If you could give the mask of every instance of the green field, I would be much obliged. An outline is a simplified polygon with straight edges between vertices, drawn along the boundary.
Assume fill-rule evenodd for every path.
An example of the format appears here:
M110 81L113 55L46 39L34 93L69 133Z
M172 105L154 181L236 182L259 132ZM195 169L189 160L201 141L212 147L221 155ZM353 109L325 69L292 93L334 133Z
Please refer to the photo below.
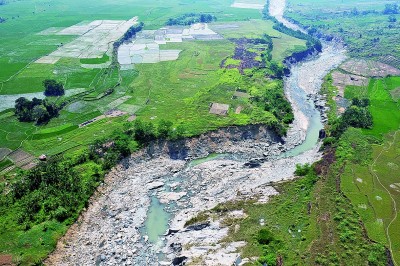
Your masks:
M0 40L0 69L7 72L0 72L0 94L39 93L43 91L42 81L47 78L54 78L64 83L67 89L84 88L88 92L84 95L75 97L69 105L54 119L47 125L37 126L26 123L20 123L11 115L1 116L1 121L5 126L0 133L3 137L0 141L0 147L15 149L20 147L36 155L42 153L57 154L82 143L71 136L80 134L81 129L73 130L74 126L93 118L111 109L109 104L124 96L132 97L117 108L147 120L151 118L156 122L161 119L172 119L175 125L184 124L187 129L186 135L196 134L219 127L236 124L241 125L250 123L253 107L248 99L232 99L233 94L238 87L251 87L251 81L243 80L238 74L239 81L220 81L227 75L220 68L221 61L234 55L235 44L227 39L244 37L249 38L260 38L265 34L272 36L274 47L271 58L279 64L283 58L300 49L305 49L305 42L272 29L273 22L260 20L261 14L256 10L230 8L231 1L215 1L207 7L200 1L173 1L163 5L141 1L131 1L109 6L111 2L104 1L100 4L90 1L83 4L77 1L69 2L68 7L55 0L50 6L34 5L29 1L24 1L24 8L21 8L21 2L13 2L0 7L5 17L16 17L0 25L0 34L5 37ZM231 24L239 27L235 29L215 29L227 40L172 43L165 45L162 49L178 49L182 51L177 61L137 65L134 70L120 71L114 68L94 69L82 68L80 64L99 64L110 60L107 55L97 59L84 59L62 58L55 64L39 64L31 62L56 49L58 45L72 40L76 36L40 35L36 34L51 27L69 27L81 21L88 21L96 19L128 19L137 15L145 24L145 29L156 29L164 25L167 19L189 11L203 12L207 11L218 17L218 22L212 24L210 28ZM227 117L219 117L208 113L210 102L230 103L231 109ZM97 11L96 15L74 11L83 10L94 5ZM94 139L97 135L97 125L89 125L86 130L90 131ZM103 97L105 91L119 83L113 94ZM52 134L44 134L42 128L54 128ZM235 114L234 109L241 105L243 109L242 114ZM62 144L54 146L53 140L63 138ZM71 125L70 129L59 130L65 123ZM63 16L56 20L50 19L61 12ZM10 33L10 28L19 29L15 35ZM23 26L30 22L29 31ZM266 80L258 85L263 86L267 84ZM46 148L46 139L51 140ZM56 100L61 102L66 97ZM73 134L66 134L72 129ZM12 133L18 128L18 133Z
M350 87L346 89L346 97L352 97L357 94L369 98L371 102L370 110L374 119L374 127L370 130L362 130L365 136L372 135L381 139L379 144L372 144L364 137L359 140L364 139L364 149L367 153L364 160L351 162L346 167L341 179L343 190L356 206L364 222L369 235L373 240L386 245L390 248L396 262L400 260L400 237L397 229L400 225L400 221L398 217L398 207L400 203L400 190L398 186L400 179L398 174L398 170L400 163L399 156L399 140L400 118L399 114L400 108L399 101L392 98L390 92L400 86L400 78L394 77L378 80L372 80L367 88L355 87Z
M42 83L44 79L54 79L63 83L66 90L79 89L76 95L49 98L50 102L57 104L68 102L58 115L46 124L38 125L32 122L19 122L11 109L0 111L0 148L20 149L36 157L42 154L48 155L48 162L31 171L24 172L17 169L1 178L0 191L4 192L0 198L0 254L11 254L15 263L25 265L37 264L54 249L57 241L75 220L103 178L105 173L123 157L145 145L146 141L134 139L135 124L126 121L134 113L140 121L151 122L153 138L160 135L159 125L166 120L173 123L168 133L170 138L190 136L225 126L255 123L266 123L281 133L285 131L293 115L284 96L282 79L269 68L273 63L276 68L282 68L281 61L295 51L306 49L305 42L274 30L273 22L261 20L260 10L231 8L232 0L181 0L163 1L125 0L117 2L109 0L99 1L56 1L44 2L22 0L0 5L0 15L8 20L0 25L0 95L17 96L26 93L36 93L39 97L44 89ZM211 41L189 41L165 44L160 48L181 50L178 60L151 64L136 64L132 70L121 70L107 51L101 58L62 58L54 64L39 64L36 60L55 51L58 47L74 40L78 36L46 35L37 34L50 28L67 28L83 21L104 20L127 20L137 15L147 31L162 28L167 20L189 12L209 13L217 17L217 22L209 26L226 39ZM242 38L253 39L266 38L265 33L273 38L273 48L266 48L261 45L248 48L255 56L254 61L265 64L258 68L246 68L243 74L237 69L229 69L220 65L227 58L229 64L239 67L241 60L232 60L237 45L234 39ZM104 117L84 127L78 125L115 109L127 112L118 118ZM229 105L228 115L222 116L208 113L212 102ZM100 143L111 140L117 144L102 157L88 145L99 145L100 150L105 147ZM11 161L6 158L0 162L0 170L10 166ZM283 110L268 106L267 102L279 103ZM235 92L239 89L246 97L233 97ZM266 61L264 52L268 52L272 57ZM222 28L230 25L237 25L235 29ZM47 177L55 174L57 182ZM100 65L112 61L111 66ZM30 175L29 180L18 182ZM27 182L33 186L24 187Z
M315 0L288 0L289 7L284 15L289 18L300 23L310 29L316 30L322 33L343 39L348 46L349 55L356 57L362 57L377 60L394 66L400 69L400 50L397 40L400 33L400 14L383 14L386 4L391 3L383 0L376 1L360 0L341 1ZM390 22L389 18L395 18L398 22Z

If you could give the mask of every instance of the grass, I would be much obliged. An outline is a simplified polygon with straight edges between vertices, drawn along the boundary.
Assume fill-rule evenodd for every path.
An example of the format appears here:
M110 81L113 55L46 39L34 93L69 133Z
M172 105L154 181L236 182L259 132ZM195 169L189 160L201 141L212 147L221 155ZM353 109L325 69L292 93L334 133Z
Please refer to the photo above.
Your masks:
M66 124L57 127L44 129L32 135L32 139L35 140L46 139L52 137L58 136L64 134L79 128L77 127L79 126L70 124Z
M385 137L383 145L372 145L372 151L370 165L348 164L345 169L342 179L343 189L346 194L352 201L355 206L358 206L358 210L364 222L369 235L373 240L386 245L391 241L392 245L392 255L396 261L400 261L400 244L398 230L400 223L399 218L395 219L394 207L400 204L399 192L389 186L400 182L398 176L392 174L399 169L400 161L398 155L400 139L398 131L396 133L389 134ZM388 235L386 235L386 231L389 227Z
M374 127L370 130L363 130L364 135L372 135L381 139L381 143L368 145L368 149L370 154L368 163L349 163L346 167L341 179L343 190L353 203L358 209L369 235L373 240L390 247L394 260L400 262L400 236L397 229L400 227L400 219L396 218L396 213L395 209L400 203L399 188L397 191L394 184L399 183L400 179L393 173L398 171L400 163L398 153L400 146L399 136L400 118L399 113L400 107L398 102L392 98L390 92L399 86L400 78L396 77L390 77L383 79L376 79L372 80L367 88L351 87L346 90L346 97L352 97L359 94L369 98L371 102L370 110L374 120Z
M393 23L389 22L389 15L382 15L386 2L382 1L353 0L347 1L332 1L324 0L320 1L308 0L289 0L290 9L284 15L298 22L307 27L312 27L325 34L329 34L333 36L340 36L348 45L348 50L350 55L356 57L363 57L369 59L381 61L400 68L400 60L399 47L396 41L400 33L400 28L399 23ZM355 15L350 12L355 9L359 12ZM395 15L399 22L400 15ZM365 14L364 11L375 12Z
M100 64L108 62L110 59L110 57L106 54L105 54L100 58L94 58L80 59L80 63L83 64Z
M227 66L231 65L235 66L239 66L241 61L239 60L238 60L231 58L227 58L226 62L225 60L225 65Z
M282 33L274 29L273 28L273 21L259 20L254 19L250 21L246 21L231 23L238 28L220 28L219 26L224 25L221 23L212 23L211 28L221 34L225 38L244 38L242 37L251 38L260 38L262 34L266 34L273 37L273 42L274 48L272 52L272 57L275 62L280 62L286 57L297 51L306 49L306 44L304 40L301 40Z
M400 124L400 109L399 100L395 101L391 96L390 92L400 86L400 77L390 77L383 79L372 79L367 88L359 87L354 87L354 86L346 88L345 93L345 97L349 99L356 97L366 97L370 99L370 110L373 117L374 125L373 129L365 129L364 133L373 135L377 137L382 138L384 134L398 129Z
M274 263L277 257L281 257L285 265L364 265L368 262L368 258L377 252L381 258L385 256L384 251L364 237L359 222L359 217L354 207L336 188L336 170L332 170L327 176L318 177L311 171L304 177L291 182L287 182L277 185L276 189L281 193L277 196L273 196L267 204L256 204L252 201L240 202L228 202L214 208L209 216L216 215L220 217L232 210L242 209L249 217L229 223L229 236L222 241L246 241L247 244L241 252L242 258L260 257L260 258L272 256ZM270 231L274 240L269 244L261 244L257 238L261 229ZM260 226L260 219L264 219L266 226ZM262 265L258 262L246 265ZM385 265L381 260L377 265ZM237 224L240 230L235 230Z
M17 228L4 228L1 234L4 241L1 241L0 245L0 249L4 253L19 254L13 257L13 262L27 265L31 265L40 262L40 258L45 257L48 253L52 251L57 242L57 239L63 235L66 231L68 227L64 224L61 224L55 221L49 221L33 227L33 228L25 232L16 234L15 229ZM10 217L2 216L0 222L3 224L5 220L10 219Z

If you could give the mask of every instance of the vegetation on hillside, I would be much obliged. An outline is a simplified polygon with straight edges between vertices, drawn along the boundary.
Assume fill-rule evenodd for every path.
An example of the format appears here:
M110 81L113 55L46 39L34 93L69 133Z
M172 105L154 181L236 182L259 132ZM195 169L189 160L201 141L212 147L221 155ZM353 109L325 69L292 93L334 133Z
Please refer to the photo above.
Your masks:
M378 1L363 5L364 2L360 0L352 0L339 3L330 1L289 0L288 3L291 8L284 14L290 19L306 27L306 28L311 35L332 39L334 38L343 40L348 46L348 51L351 56L356 57L362 57L371 60L377 60L390 65L400 68L400 55L397 48L393 45L396 41L400 33L400 26L398 22L399 16L399 10L398 3L386 3Z

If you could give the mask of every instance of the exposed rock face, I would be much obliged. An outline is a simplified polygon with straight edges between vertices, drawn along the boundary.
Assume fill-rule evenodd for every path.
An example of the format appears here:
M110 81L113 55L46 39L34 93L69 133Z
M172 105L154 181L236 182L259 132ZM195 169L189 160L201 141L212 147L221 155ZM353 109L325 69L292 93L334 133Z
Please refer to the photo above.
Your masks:
M291 178L296 163L312 162L320 157L316 149L303 156L270 161L266 158L282 153L283 148L279 138L261 126L252 126L247 128L228 128L227 133L222 130L191 139L173 143L153 143L148 149L140 151L124 161L106 177L105 184L99 188L99 192L94 196L88 209L72 227L64 238L60 241L56 251L46 261L46 265L157 265L158 258L156 252L162 250L165 255L165 261L170 263L176 258L187 258L183 261L188 261L208 250L204 260L213 265L213 261L223 253L227 262L237 258L238 254L233 248L238 246L222 247L218 242L227 234L227 228L221 228L218 223L207 223L184 229L184 223L200 211L212 208L218 204L236 198L243 199L262 196L261 202L265 202L269 196L278 193L271 187L267 185L271 182ZM156 245L149 243L147 237L142 237L140 230L147 216L151 195L156 195L174 217L170 225L170 229L165 238L165 245ZM215 151L222 152L232 151L231 158L208 161L193 167L180 157L195 158ZM211 249L195 247L194 243L198 243L199 239L204 239L204 245L208 247L214 244ZM259 167L249 168L245 166L246 161L256 161ZM254 154L260 154L260 158L251 159ZM193 245L193 249L187 249L185 244ZM187 150L183 155L179 149ZM240 160L236 160L234 156L239 156ZM223 135L222 140L217 134Z
M59 243L55 252L44 262L48 265L181 265L187 263L202 265L231 265L238 260L239 253L238 249L246 244L240 241L223 245L219 242L228 234L228 228L219 220L210 220L194 227L185 228L185 222L196 216L199 212L214 208L217 204L232 200L257 199L259 204L267 202L269 197L278 193L270 184L292 178L296 164L312 163L321 158L318 145L299 155L287 158L279 157L282 153L295 147L305 140L310 123L310 108L301 108L310 105L314 106L314 102L296 93L300 91L313 95L318 91L325 74L344 59L342 51L328 50L318 58L303 65L294 66L297 75L285 82L285 92L293 107L295 119L286 137L281 138L260 124L243 127L231 127L218 130L193 138L171 142L157 141L124 161L107 176L105 183L93 198L87 210ZM151 243L145 232L141 232L152 197L156 197L165 204L165 208L172 216L169 226L160 242ZM227 156L191 166L189 162L193 159L205 157L211 153L230 153ZM276 8L278 16L283 13L279 5L280 1L273 0L270 4ZM233 216L238 218L247 215L238 211ZM312 78L306 75L301 75L304 71L312 73ZM160 252L164 255L160 258L156 254ZM243 261L251 261L252 257Z

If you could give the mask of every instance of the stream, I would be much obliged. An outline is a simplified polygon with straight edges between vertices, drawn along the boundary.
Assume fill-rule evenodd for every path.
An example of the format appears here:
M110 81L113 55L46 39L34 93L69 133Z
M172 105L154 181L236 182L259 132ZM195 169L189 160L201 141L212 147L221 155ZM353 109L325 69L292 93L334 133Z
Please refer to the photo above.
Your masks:
M117 167L106 177L105 186L100 188L90 206L77 223L72 226L53 254L45 261L46 265L180 265L188 259L203 258L201 265L232 265L242 260L236 250L244 243L233 243L220 246L219 241L228 234L228 229L221 226L218 221L188 229L184 223L201 212L210 209L221 203L231 200L243 200L257 196L260 203L266 202L269 196L279 193L270 185L274 182L292 179L296 164L312 163L321 158L319 137L319 132L323 127L320 110L315 105L316 96L327 73L346 59L345 50L334 43L323 43L323 52L304 62L291 66L291 75L285 79L285 93L292 105L295 119L283 141L261 127L250 126L242 129L224 129L180 142L174 152L172 144L165 143L154 145L150 155L149 150L139 152ZM270 0L270 13L286 25L297 30L298 26L294 25L283 18L284 0ZM190 155L185 158L172 159L171 154L182 153L182 149ZM235 215L241 215L239 210Z
M285 93L292 105L295 111L295 121L288 135L300 140L293 142L294 147L288 149L277 156L278 161L281 158L296 157L308 151L319 148L319 131L325 127L321 120L321 112L316 107L312 96L317 94L322 84L322 80L329 72L346 59L345 50L340 45L338 46L334 43L323 43L323 51L318 55L309 59L305 62L296 64L291 67L291 75L285 78ZM168 230L171 213L167 210L166 205L161 204L157 201L152 200L150 207L149 215L145 223L143 232L147 233L151 242L155 244L163 238L161 233L165 233ZM284 7L282 8L282 1L271 0L271 15L273 15L287 27L305 32L302 28L288 21L283 17ZM226 159L235 160L230 154L221 154L213 153L206 157L193 160L187 164L186 169L208 162L215 160ZM301 74L305 72L313 72L313 78L308 80L308 84L301 80ZM159 238L152 240L150 236L154 235L158 231ZM236 160L244 160L249 159L241 157ZM151 215L153 212L157 212L157 216ZM318 69L311 67L319 65ZM308 88L304 88L305 83Z

